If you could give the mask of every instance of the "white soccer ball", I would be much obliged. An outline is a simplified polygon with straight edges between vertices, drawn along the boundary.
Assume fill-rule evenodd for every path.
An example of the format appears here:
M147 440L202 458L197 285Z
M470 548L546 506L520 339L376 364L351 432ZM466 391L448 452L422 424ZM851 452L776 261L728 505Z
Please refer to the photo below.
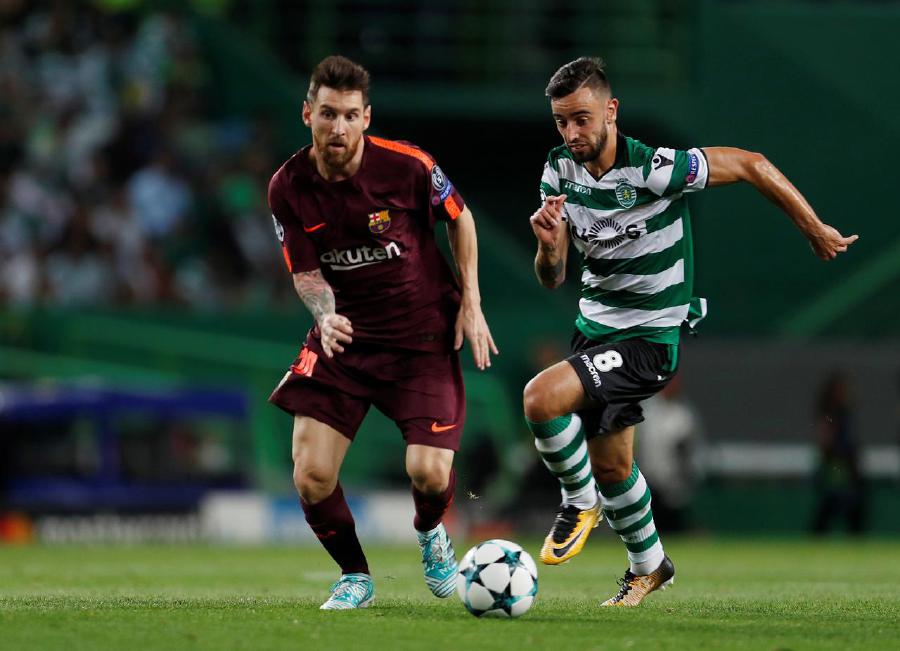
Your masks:
M481 543L470 549L461 560L457 577L457 594L469 612L476 616L518 617L528 611L534 602L538 590L537 568L531 556L518 544L500 539L493 539Z

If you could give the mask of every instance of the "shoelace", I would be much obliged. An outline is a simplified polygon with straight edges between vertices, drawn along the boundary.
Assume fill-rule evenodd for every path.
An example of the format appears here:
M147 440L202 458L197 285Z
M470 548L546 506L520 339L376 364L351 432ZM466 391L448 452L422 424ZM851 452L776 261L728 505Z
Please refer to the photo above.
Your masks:
M367 591L364 582L358 579L350 578L335 582L330 589L333 592L332 599L346 600L348 596L355 596L360 600L364 599Z
M553 528L553 541L558 544L563 542L568 539L578 522L578 517L581 511L577 507L571 506L566 506L561 508L557 513Z
M612 600L617 602L620 601L625 597L632 587L631 582L636 576L630 570L626 570L625 574L622 578L617 580L617 582L620 586L620 590Z
M449 539L439 540L437 544L433 544L435 538L439 538L440 534L436 534L425 543L428 551L426 558L422 560L429 563L434 560L439 564L443 564L449 555Z

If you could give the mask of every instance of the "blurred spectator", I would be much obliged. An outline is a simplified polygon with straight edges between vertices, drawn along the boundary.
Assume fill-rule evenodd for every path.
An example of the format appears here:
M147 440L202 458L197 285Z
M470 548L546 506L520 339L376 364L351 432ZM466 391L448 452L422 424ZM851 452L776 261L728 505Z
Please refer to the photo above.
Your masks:
M849 532L856 534L862 533L864 526L865 484L860 470L859 445L854 432L852 394L849 379L843 371L835 371L826 380L822 386L816 408L816 429L819 466L814 479L818 502L814 512L812 530L816 535L825 533L833 519L844 519Z
M288 293L266 206L267 181L275 166L271 138L263 121L213 113L211 73L189 19L177 11L114 11L98 3L40 0L0 3L0 301L22 305L63 304L70 306L172 302L194 306L258 304Z
M116 296L114 265L110 249L94 238L91 232L88 213L83 205L77 205L71 220L61 236L61 242L48 257L45 267L48 275L48 295L54 303L62 305L76 304L85 305L96 305L110 303Z
M192 202L191 191L184 179L177 172L171 152L160 151L149 164L135 173L129 182L128 191L130 206L142 231L154 239L161 239L172 236L186 217Z
M636 456L640 467L653 491L653 514L659 528L669 532L685 531L690 528L690 507L702 469L703 438L701 421L695 408L682 398L681 376L677 374L661 392L642 403L645 421L637 426L636 443Z

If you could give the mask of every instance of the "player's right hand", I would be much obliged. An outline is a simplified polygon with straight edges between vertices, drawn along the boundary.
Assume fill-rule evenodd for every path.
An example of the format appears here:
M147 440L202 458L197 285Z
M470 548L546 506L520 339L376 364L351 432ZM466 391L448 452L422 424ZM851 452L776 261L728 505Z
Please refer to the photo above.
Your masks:
M855 234L845 238L838 230L826 224L822 224L820 229L813 234L809 236L810 244L815 254L821 259L827 261L833 259L840 253L846 252L849 246L857 240L859 236Z
M322 316L319 325L321 340L321 345L327 357L332 358L335 352L341 353L345 351L342 344L348 344L352 343L352 337L353 329L350 320L343 316L333 313Z
M559 231L563 222L563 205L568 195L564 195L548 196L541 207L531 216L530 223L539 243L554 246L558 240Z

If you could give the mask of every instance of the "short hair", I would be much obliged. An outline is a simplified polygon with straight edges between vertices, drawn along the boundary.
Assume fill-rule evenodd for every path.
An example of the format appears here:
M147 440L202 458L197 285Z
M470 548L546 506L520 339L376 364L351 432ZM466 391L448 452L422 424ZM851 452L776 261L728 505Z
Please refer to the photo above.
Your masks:
M545 90L546 96L552 99L559 99L576 91L581 87L586 86L597 92L611 93L610 86L604 70L605 65L602 59L594 57L581 57L560 67L552 76Z
M313 103L317 97L318 90L323 86L340 91L361 91L364 107L369 105L369 72L360 65L343 56L337 55L331 55L319 62L311 74L309 87L307 95L307 101Z

